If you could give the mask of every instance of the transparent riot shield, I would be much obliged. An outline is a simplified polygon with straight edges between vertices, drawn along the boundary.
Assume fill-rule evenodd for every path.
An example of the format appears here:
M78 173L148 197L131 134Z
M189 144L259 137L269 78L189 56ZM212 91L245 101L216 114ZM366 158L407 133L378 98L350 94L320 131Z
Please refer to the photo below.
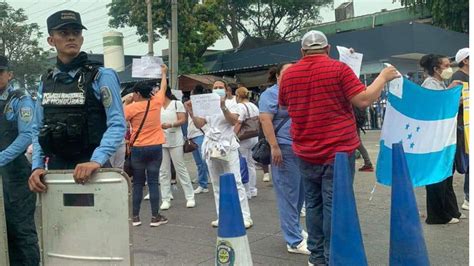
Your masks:
M129 178L121 171L110 169L102 169L85 185L76 184L73 179L72 171L48 171L44 179L48 189L46 193L41 193L40 201L41 217L42 260L44 265L79 265L83 266L98 265L133 265L131 228L130 187Z
M0 177L0 265L4 265L9 266L8 245L7 232L5 216L4 202L3 187L3 180L1 176Z

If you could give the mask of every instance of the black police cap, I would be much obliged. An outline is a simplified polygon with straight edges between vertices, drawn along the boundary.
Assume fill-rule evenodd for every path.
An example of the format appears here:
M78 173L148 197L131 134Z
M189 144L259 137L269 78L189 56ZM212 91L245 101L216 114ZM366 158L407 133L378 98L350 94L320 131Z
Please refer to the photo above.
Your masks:
M9 64L8 59L4 56L0 55L0 70L5 70L9 68Z
M47 18L47 25L48 31L55 30L62 28L69 25L73 26L73 25L78 27L79 28L84 29L88 29L82 24L80 14L74 11L68 10L63 10L57 12L53 14Z

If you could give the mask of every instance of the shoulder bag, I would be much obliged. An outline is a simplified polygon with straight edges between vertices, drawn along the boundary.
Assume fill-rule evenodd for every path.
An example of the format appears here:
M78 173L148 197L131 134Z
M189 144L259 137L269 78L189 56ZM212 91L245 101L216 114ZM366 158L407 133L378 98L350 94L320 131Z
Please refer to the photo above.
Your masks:
M255 161L264 165L268 165L271 164L271 150L270 146L265 137L262 137L258 142L252 149L252 156ZM275 137L279 131L284 124L291 118L287 117L280 122L275 130Z
M242 122L241 127L238 133L237 134L238 139L241 140L249 139L255 137L259 136L259 132L260 126L259 118L258 116L250 117L250 112L248 107L246 104L242 104L246 107L247 113L249 117Z

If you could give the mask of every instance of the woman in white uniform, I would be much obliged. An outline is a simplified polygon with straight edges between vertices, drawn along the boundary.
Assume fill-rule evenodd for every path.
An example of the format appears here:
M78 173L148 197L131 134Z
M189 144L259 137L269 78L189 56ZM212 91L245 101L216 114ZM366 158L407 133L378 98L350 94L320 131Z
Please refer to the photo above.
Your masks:
M252 138L241 140L240 143L239 151L247 163L249 176L249 182L245 186L248 198L250 199L257 196L256 179L257 181L256 172L256 168L254 159L252 157L252 148L257 144L258 140L258 136ZM245 120L250 118L259 116L259 110L257 106L249 101L249 93L248 89L244 87L241 87L236 90L236 100L238 104L240 111L238 122L235 126L234 130L236 134L240 131L242 124Z
M228 85L223 81L216 81L213 86L213 93L218 94L221 98L221 108L222 112L204 118L194 116L192 106L189 100L185 105L189 114L197 128L201 128L207 125L203 146L203 154L207 163L214 193L217 217L218 219L211 222L212 226L217 227L219 222L219 176L225 173L232 173L235 178L238 193L244 221L245 228L250 228L253 224L250 213L248 201L245 189L241 180L239 156L238 151L239 145L234 133L234 125L238 124L239 109L236 104L226 104L225 97L225 88ZM220 156L216 157L213 152L215 150L220 150Z
M184 143L184 139L181 127L184 123L187 123L186 112L182 103L171 93L171 90L168 86L165 96L165 101L162 107L161 116L162 127L165 133L166 141L163 145L163 159L160 171L160 179L162 199L161 209L165 210L169 209L171 205L170 201L172 197L171 192L171 159L173 162L177 176L183 189L186 200L187 200L186 207L191 208L195 207L196 203L195 202L194 193L190 177L185 164L183 147Z

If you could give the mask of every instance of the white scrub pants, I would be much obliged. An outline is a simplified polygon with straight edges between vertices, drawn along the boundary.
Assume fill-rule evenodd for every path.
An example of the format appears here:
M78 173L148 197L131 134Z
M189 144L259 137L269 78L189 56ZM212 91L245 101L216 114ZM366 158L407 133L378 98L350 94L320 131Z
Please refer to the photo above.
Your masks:
M254 137L256 138L247 139L240 142L240 145L239 150L241 154L245 159L247 163L248 170L249 176L249 181L248 183L244 185L248 196L250 198L257 195L257 191L256 184L257 180L256 171L256 164L252 156L252 148L256 145L258 141L258 137Z
M179 146L175 147L163 147L163 158L160 170L160 185L161 189L162 201L171 201L171 161L172 159L176 172L177 178L178 178L185 195L186 200L194 200L194 193L190 177L185 164L184 157L183 146Z

